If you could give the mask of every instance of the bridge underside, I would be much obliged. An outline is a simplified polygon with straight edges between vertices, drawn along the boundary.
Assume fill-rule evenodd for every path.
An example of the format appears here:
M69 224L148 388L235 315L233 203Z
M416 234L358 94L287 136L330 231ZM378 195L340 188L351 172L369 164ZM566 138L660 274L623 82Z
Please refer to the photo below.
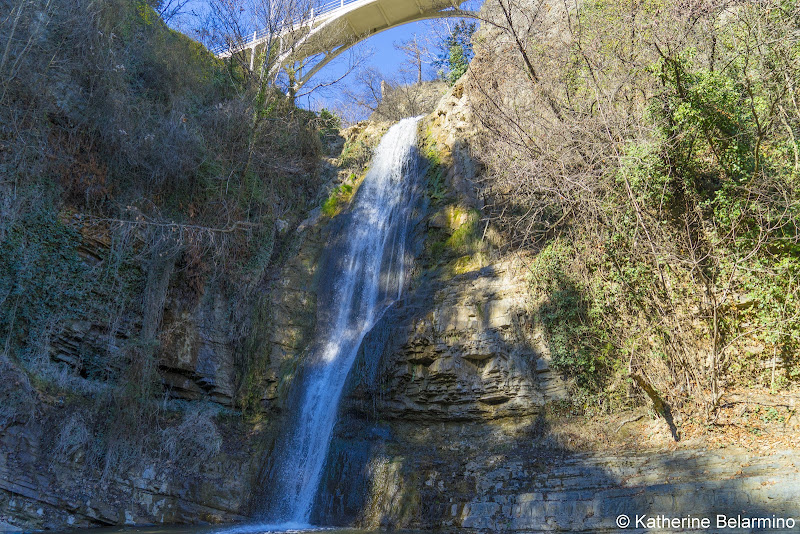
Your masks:
M349 4L328 14L312 20L283 33L276 39L265 38L249 43L238 53L249 54L251 68L261 64L270 44L277 49L273 53L277 59L271 63L269 74L275 78L282 68L291 71L292 89L293 93L304 85L322 68L354 45L380 32L405 24L427 19L450 17L474 17L476 13L459 9L465 0L361 0Z

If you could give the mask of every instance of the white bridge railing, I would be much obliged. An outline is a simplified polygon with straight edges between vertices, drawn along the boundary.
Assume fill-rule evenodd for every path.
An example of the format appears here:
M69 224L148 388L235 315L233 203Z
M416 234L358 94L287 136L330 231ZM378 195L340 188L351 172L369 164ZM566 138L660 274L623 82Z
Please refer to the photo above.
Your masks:
M290 20L282 22L282 27L290 30L329 14L359 0L331 0L320 4L312 3L310 7L302 13L295 16ZM211 49L212 53L218 56L224 53L229 53L249 49L260 43L269 35L270 31L267 27L254 32L251 38L245 42L236 42L232 39L227 43Z

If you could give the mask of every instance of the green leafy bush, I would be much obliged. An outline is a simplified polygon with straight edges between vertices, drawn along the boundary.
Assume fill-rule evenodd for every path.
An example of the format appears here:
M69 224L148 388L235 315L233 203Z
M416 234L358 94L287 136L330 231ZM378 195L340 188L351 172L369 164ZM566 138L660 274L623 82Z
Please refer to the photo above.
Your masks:
M337 135L341 129L341 119L327 108L323 108L319 113L319 125L320 135L325 138L329 137L333 137Z
M561 240L555 240L537 254L529 268L532 291L541 298L538 314L545 330L553 368L567 376L576 379L578 387L595 393L609 377L607 373L612 366L612 360L616 354L616 349L596 312L591 289L583 285L571 271L570 267L576 258L575 250L567 243Z
M541 311L556 366L585 383L616 389L623 373L635 375L670 402L715 410L723 390L745 386L796 387L800 308L796 299L799 231L800 114L796 106L800 74L797 40L799 4L777 0L735 6L713 1L690 9L680 2L655 0L631 4L598 0L565 9L559 19L520 4L506 11L499 3L491 13L496 28L484 32L474 78L465 84L482 129L474 139L489 171L483 187L488 213L510 241L536 256L534 271L547 273L538 290L545 298ZM641 386L623 391L645 393Z
M352 183L342 183L334 189L326 200L322 203L322 213L329 217L332 217L340 213L344 205L350 202L354 193L354 187ZM355 175L351 175L350 180L355 179Z

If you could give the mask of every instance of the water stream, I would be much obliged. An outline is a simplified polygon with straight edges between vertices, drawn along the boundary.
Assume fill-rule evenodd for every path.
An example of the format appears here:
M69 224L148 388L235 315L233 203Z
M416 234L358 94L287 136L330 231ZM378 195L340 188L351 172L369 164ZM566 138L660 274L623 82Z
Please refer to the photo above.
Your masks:
M416 145L418 119L405 119L388 130L374 154L371 167L355 196L351 210L338 218L341 223L326 252L319 284L317 338L301 378L291 421L278 443L267 483L271 488L262 523L231 526L126 528L101 529L96 531L109 533L136 532L152 534L264 534L274 532L324 532L330 534L368 533L364 531L314 527L310 525L312 508L322 475L344 386L362 340L389 306L401 295L410 257L408 240L413 222L411 216L419 198L419 158Z
M303 527L309 524L314 500L321 478L336 418L340 398L349 372L363 338L385 310L402 292L409 254L407 245L411 213L417 197L418 157L416 146L417 119L406 119L390 128L375 151L371 167L354 199L352 208L338 235L339 245L329 251L328 265L322 274L318 299L320 309L316 342L301 382L302 391L290 428L278 444L269 483L275 485L268 500L265 518L272 525Z
M192 526L131 527L96 528L89 530L75 530L60 532L47 531L51 534L84 534L88 532L92 534L219 534L223 532L236 532L242 534L248 533L255 534L312 534L316 533L325 534L377 534L385 532L391 532L391 534L438 534L436 530L417 531L413 530L370 530L339 528L314 528L293 530L284 528L270 529L269 527L256 525L235 527L201 526ZM9 534L28 534L13 530ZM0 534L6 531L0 529Z

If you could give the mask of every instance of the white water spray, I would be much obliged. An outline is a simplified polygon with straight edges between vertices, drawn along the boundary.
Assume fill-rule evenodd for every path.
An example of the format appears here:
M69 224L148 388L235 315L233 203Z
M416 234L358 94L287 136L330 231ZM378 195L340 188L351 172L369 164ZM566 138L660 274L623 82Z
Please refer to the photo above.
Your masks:
M279 445L271 479L266 483L275 484L276 491L272 491L267 516L271 523L290 525L308 525L314 500L321 478L331 439L340 398L349 372L364 337L387 308L402 292L408 253L406 247L411 211L416 200L418 165L416 146L417 119L406 119L389 129L376 150L371 167L356 196L350 218L342 230L345 243L335 261L326 297L329 309L320 325L318 339L301 385L303 390L292 427Z

